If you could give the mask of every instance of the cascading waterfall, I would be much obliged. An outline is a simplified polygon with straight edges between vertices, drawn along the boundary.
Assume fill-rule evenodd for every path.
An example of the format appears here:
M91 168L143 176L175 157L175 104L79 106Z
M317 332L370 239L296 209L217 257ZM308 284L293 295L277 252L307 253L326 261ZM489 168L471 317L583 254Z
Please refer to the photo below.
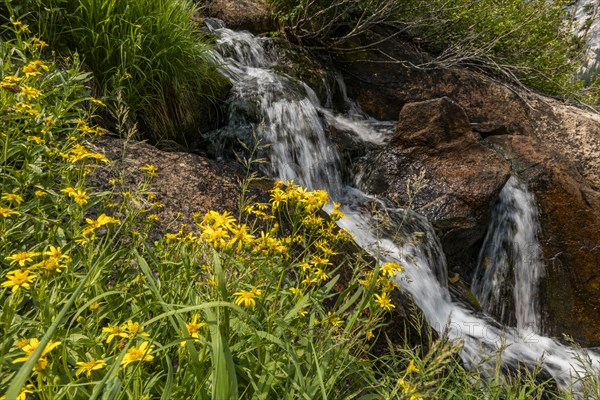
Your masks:
M539 223L534 196L516 178L511 177L500 193L499 199L492 212L492 218L479 257L478 266L472 286L472 291L476 295L485 311L498 316L502 323L516 325L517 329L541 333L538 297L538 283L543 274L543 265L542 254L538 239Z
M321 107L314 92L304 84L275 73L271 68L273 61L260 44L263 40L242 32L235 32L214 21L209 21L209 25L218 36L216 59L222 64L222 72L232 80L233 84L228 128L220 131L219 135L234 135L248 128L255 130L271 145L267 154L271 164L269 172L273 177L286 180L290 179L311 189L326 189L331 197L343 203L342 210L347 217L338 222L340 226L352 232L358 244L382 261L397 261L405 266L404 279L397 279L402 288L410 293L432 327L439 332L446 331L450 338L462 340L464 344L461 356L468 367L494 370L495 351L502 349L502 363L506 366L516 366L523 363L531 365L541 362L544 369L562 386L567 387L571 377L584 372L575 360L575 350L526 329L503 327L489 317L483 316L452 300L447 287L446 262L440 243L428 221L412 211L386 207L384 202L363 193L357 189L343 185L337 151L326 135L327 126L342 126L364 142L383 144L390 138L390 124L377 122L355 112L342 115ZM595 368L600 368L600 358L591 355ZM528 299L522 296L518 302L527 303ZM374 216L369 211L373 209L380 210ZM533 325L526 317L525 326ZM390 222L400 224L390 229Z

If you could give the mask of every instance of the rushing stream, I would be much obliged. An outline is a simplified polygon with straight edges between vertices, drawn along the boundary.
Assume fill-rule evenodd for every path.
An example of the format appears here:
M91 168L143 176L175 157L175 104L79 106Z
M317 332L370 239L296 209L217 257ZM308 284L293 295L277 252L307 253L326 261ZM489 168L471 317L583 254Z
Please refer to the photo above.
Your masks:
M514 270L514 299L516 328L504 326L488 317L452 300L447 287L446 260L439 241L430 223L423 217L409 210L391 208L381 201L343 183L339 155L326 134L330 126L347 131L366 144L384 144L391 136L390 124L369 119L347 98L347 112L342 115L321 106L315 93L305 84L273 71L276 58L264 50L265 39L227 29L218 20L210 20L206 23L218 35L216 59L222 66L221 70L233 83L230 105L229 126L214 133L215 137L247 137L254 131L268 147L269 164L265 172L276 178L294 181L311 189L326 189L331 197L343 204L342 209L346 217L337 224L353 233L358 244L382 261L397 261L405 266L404 276L397 282L411 294L431 326L439 332L446 331L450 338L464 341L461 356L467 366L493 370L496 358L492 355L502 347L502 362L504 366L530 365L541 362L545 371L554 377L559 385L568 387L572 377L583 371L576 359L574 350L539 334L540 323L535 304L536 293L531 290L541 273L539 248L534 245L536 238L535 206L532 195L515 179L511 179L503 191L481 253L480 273L473 287L488 310L497 309L499 296L495 294L498 279ZM593 354L593 364L600 369L600 359ZM507 263L507 258L519 261ZM516 243L507 243L513 237Z
M512 176L500 193L499 199L492 212L492 219L479 256L478 267L472 287L473 292L479 300L484 310L493 315L497 315L502 323L514 325L521 330L528 330L535 333L541 333L538 285L543 272L542 252L538 240L539 225L534 195L528 192L524 185Z

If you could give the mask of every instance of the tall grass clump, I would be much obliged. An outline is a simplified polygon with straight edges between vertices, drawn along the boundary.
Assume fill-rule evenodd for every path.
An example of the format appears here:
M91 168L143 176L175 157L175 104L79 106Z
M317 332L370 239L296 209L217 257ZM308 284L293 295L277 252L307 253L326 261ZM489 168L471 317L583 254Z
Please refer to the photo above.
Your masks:
M186 131L197 131L199 122L208 120L207 116L201 113L208 110L216 92L224 85L223 79L208 59L209 43L210 39L193 25L192 19L196 5L190 0L140 0L128 1L106 0L52 0L45 2L26 0L20 6L23 12L27 12L27 18L45 40L54 48L63 52L77 53L85 64L93 73L96 80L95 89L109 98L114 96L118 91L122 92L123 100L140 124L140 132L155 141L162 139L183 139Z

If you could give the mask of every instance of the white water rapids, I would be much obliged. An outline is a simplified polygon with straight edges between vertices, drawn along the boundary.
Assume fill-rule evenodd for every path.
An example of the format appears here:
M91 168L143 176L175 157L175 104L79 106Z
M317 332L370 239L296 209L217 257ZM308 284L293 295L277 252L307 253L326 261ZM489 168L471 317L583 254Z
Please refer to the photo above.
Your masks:
M218 133L224 135L235 135L242 131L255 130L265 143L269 143L268 156L270 163L267 173L276 178L294 181L311 189L326 189L333 199L341 202L345 218L337 223L353 234L358 244L382 261L397 261L405 266L405 279L398 280L403 290L410 293L432 327L439 332L446 330L450 338L464 341L461 357L469 368L494 369L496 351L503 349L501 359L504 366L532 365L541 362L545 371L556 379L560 387L569 388L572 378L584 371L575 358L575 350L547 337L537 334L540 322L527 316L516 328L504 327L491 318L476 312L451 299L447 286L446 260L440 244L429 222L414 212L386 207L384 202L343 184L340 161L336 148L326 135L329 125L349 131L361 141L378 144L386 143L390 136L390 125L367 118L354 107L348 107L348 112L343 116L321 106L315 93L305 84L273 71L275 57L264 51L263 44L267 39L258 38L246 32L235 32L224 27L219 21L211 20L207 23L218 36L216 59L221 65L222 73L232 80L233 86L230 102L229 127ZM535 301L526 294L527 288L517 288L516 303L525 308ZM506 192L507 196L526 192L513 180ZM600 359L592 354L593 365L600 370ZM493 249L494 233L490 233L487 241ZM386 225L380 215L386 215L392 226ZM380 212L374 216L369 211L375 208Z

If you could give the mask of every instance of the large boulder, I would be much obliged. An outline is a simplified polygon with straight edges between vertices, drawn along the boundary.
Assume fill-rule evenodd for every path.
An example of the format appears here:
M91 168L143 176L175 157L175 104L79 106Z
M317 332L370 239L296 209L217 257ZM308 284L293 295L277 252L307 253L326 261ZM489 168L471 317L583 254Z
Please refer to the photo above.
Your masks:
M485 136L500 134L534 135L559 151L595 189L600 190L600 115L595 111L570 106L556 100L545 97L468 69L462 68L443 67L437 64L431 64L431 57L418 52L409 44L396 40L390 40L358 53L347 52L335 56L336 65L345 75L349 96L356 99L363 110L380 119L395 119L398 109L409 103L447 96L462 107L476 131ZM359 39L357 46L382 40L382 35L371 33Z
M600 346L600 193L591 188L568 160L538 139L524 136L504 135L486 139L500 150L511 163L515 174L526 180L529 190L535 194L538 205L541 230L540 237L545 267L545 274L541 287L541 299L544 333L559 337L566 333L580 342L592 346Z
M458 104L445 97L428 101L406 104L400 112L398 125L389 146L370 154L363 162L367 167L362 180L362 188L368 192L386 197L401 206L408 206L427 216L438 232L445 252L451 256L468 249L484 235L491 208L504 184L508 180L510 171L508 163L494 151L480 144L476 136L471 130L469 121L464 111Z
M275 30L274 22L269 8L265 0L208 0L208 15L223 20L228 28L247 30L257 33L267 32Z

